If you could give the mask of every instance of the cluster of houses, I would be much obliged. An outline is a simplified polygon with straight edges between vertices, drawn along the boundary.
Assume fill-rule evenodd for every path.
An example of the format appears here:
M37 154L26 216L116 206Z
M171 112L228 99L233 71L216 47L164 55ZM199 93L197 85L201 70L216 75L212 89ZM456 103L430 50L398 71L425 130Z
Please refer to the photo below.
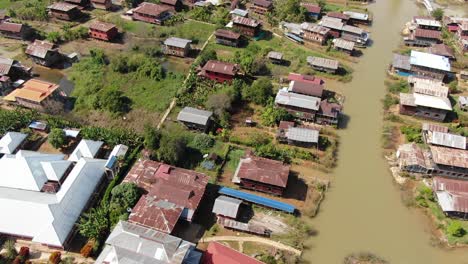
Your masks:
M371 21L369 14L350 11L346 11L342 13L338 12L330 12L322 16L320 7L313 4L302 4L308 10L308 14L315 19L322 19L317 23L313 23L305 22L301 24L282 22L280 27L285 32L285 36L294 41L300 43L314 43L320 45L326 45L329 40L333 40L332 44L335 49L339 50L351 55L355 55L355 47L367 47L370 34L363 29L355 25L360 24L365 24L369 25Z
M443 24L447 27L448 31L454 33L458 41L458 44L462 52L468 52L468 18L462 17L444 17L443 22Z
M466 137L451 133L447 127L435 124L428 123L424 123L422 127L422 137L427 147L421 147L414 143L406 144L400 146L396 154L400 170L425 177L432 177L433 181L433 189L438 202L442 209L447 215L455 217L468 218L468 208L466 205L468 201L468 154Z

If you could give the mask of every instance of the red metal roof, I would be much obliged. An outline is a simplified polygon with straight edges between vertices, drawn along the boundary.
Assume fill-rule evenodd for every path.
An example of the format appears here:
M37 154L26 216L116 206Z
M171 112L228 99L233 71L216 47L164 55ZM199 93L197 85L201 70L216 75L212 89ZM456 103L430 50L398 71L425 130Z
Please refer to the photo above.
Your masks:
M295 123L290 121L280 121L279 128L280 129L287 129L291 127L294 127L295 125Z
M134 11L134 12L148 15L153 16L158 16L162 13L170 10L170 7L162 5L145 2L144 2L138 6Z
M249 18L237 16L234 16L232 20L232 21L234 24L238 24L250 27L257 27L261 24L257 20Z
M217 242L210 242L206 251L204 255L202 263L205 264L261 264L263 263L253 258L239 252L221 244Z
M324 84L324 80L321 79L310 75L305 75L294 73L289 73L288 78L289 81L300 81L317 84Z
M21 32L23 25L18 23L2 22L4 23L0 23L0 31L3 31L17 33Z
M107 32L112 29L116 27L114 24L104 22L96 21L97 22L93 22L89 27L89 29L94 30L102 31L103 32Z
M319 113L326 116L333 117L337 117L340 112L341 112L343 107L340 104L336 103L328 102L327 100L323 100L320 104L320 106Z
M228 30L223 29L219 29L215 31L215 36L218 37L223 37L229 39L235 39L235 40L240 38L241 34Z
M215 72L233 76L237 74L239 66L236 64L211 60L209 60L204 66L202 69L205 71Z
M240 160L237 176L238 178L243 179L264 183L285 188L287 184L289 175L290 166L283 163L283 162L260 157L253 156L249 156Z
M417 37L424 38L437 39L441 39L441 31L424 29L418 28L417 28L414 33L414 36Z
M321 11L321 7L315 4L311 3L302 3L301 5L305 8L306 8L307 11L311 13L320 13Z

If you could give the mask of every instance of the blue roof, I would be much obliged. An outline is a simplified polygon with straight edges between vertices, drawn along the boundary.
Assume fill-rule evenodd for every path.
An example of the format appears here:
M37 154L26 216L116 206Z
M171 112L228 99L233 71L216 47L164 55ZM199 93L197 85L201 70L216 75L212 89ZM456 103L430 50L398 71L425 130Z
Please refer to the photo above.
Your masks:
M298 42L303 43L303 39L291 33L286 33L286 36L291 39Z
M283 211L290 213L292 213L295 211L295 207L289 204L288 204L271 199L244 192L225 187L221 187L219 191L217 191L221 194L237 198L267 207Z
M117 157L115 156L110 156L105 165L105 167L110 169L114 167L114 166L117 161Z

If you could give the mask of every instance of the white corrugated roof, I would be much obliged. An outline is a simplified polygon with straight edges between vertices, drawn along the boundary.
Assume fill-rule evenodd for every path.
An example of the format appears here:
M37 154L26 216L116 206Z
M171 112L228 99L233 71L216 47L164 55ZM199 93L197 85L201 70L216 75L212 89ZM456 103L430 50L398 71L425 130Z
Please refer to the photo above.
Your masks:
M94 158L103 144L103 142L101 141L96 141L84 139L82 140L81 140L68 159L69 160L73 161L77 161L81 158Z
M282 88L284 89L279 90L275 98L275 103L283 105L288 105L306 109L310 109L313 110L318 111L320 105L321 99L316 97L299 94L291 92L288 92L287 88Z
M306 128L295 127L291 127L287 130L286 135L286 137L290 140L309 143L318 143L319 135L319 131L314 129Z
M212 212L218 215L226 216L227 217L236 218L238 213L239 207L242 202L241 200L221 195L215 201Z
M5 154L13 154L13 153L23 142L27 137L27 135L23 133L13 132L7 132L0 140L0 153Z
M413 95L414 99L414 103L419 106L423 106L433 108L445 110L450 111L452 111L452 107L449 99L447 98L433 96L414 93Z
M438 191L436 192L437 200L438 202L443 211L446 212L454 211L454 205L453 198L449 192L445 191Z
M450 62L448 58L441 56L433 54L416 51L412 50L411 53L410 57L410 61L411 65L415 65L429 68L436 69L443 71L450 72L451 68Z
M436 131L430 132L429 143L432 144L461 149L466 149L466 143L467 145L466 137L454 134L448 133L444 133Z

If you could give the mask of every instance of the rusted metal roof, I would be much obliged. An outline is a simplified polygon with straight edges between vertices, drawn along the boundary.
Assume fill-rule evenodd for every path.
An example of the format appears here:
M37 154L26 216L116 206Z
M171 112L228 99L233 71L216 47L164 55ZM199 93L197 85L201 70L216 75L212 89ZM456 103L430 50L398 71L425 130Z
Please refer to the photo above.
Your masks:
M425 29L417 28L414 33L414 37L421 38L425 38L441 40L441 31Z
M449 179L441 177L433 177L433 189L436 194L438 202L444 212L449 212L451 211L468 213L468 181L464 180Z
M291 81L288 90L291 92L307 95L321 98L323 94L323 89L324 89L323 85L315 83L310 83L302 81Z
M285 188L286 187L289 175L289 165L285 165L283 162L254 156L248 156L248 157L241 159L235 174L234 178L246 179Z
M434 44L433 46L429 48L429 52L433 54L450 58L455 58L454 52L453 49L445 44Z
M444 147L434 146L430 146L430 150L432 154L432 158L435 163L443 165L456 167L461 168L468 168L468 151L466 150L448 148Z
M89 29L94 30L102 31L103 32L107 32L112 29L116 27L114 24L104 22L96 21L97 22L93 22L89 27Z
M319 112L322 115L336 118L341 112L343 108L342 105L339 104L334 102L328 102L327 100L323 100L322 102L321 100Z
M234 24L238 24L250 27L257 27L261 24L257 20L249 18L237 16L234 16L232 20L232 21Z
M409 166L419 166L428 169L435 167L432 164L430 157L430 153L421 149L419 146L413 143L409 143L411 144L406 144L400 145L397 151L397 156L399 160L400 167Z
M326 35L330 32L330 28L329 28L319 25L305 22L301 24L301 28L306 31L322 35Z
M55 49L55 45L53 43L46 41L35 40L35 41L27 46L25 53L28 55L44 59L49 51L51 51Z
M18 33L22 31L23 25L19 23L3 22L4 23L0 23L0 31L10 32L14 33Z
M170 10L170 7L153 3L143 2L143 3L138 6L138 7L134 9L134 12L151 16L158 16L162 13Z
M236 64L225 62L217 61L213 60L209 60L204 66L202 69L205 71L215 72L219 73L233 76L236 75L240 67Z
M308 12L313 13L320 13L321 11L321 7L315 4L311 3L301 3L301 7L302 5Z
M448 133L433 131L428 131L426 134L428 144L437 145L453 148L461 149L465 150L467 145L467 142L466 137L459 135Z
M272 2L267 0L254 0L253 3L254 5L266 8L268 8L272 6Z
M58 2L53 4L48 7L49 9L54 10L66 12L68 12L78 7L77 5L71 4L64 2Z
M341 20L349 20L349 16L344 14L340 12L328 12L327 15L328 17L337 18Z
M0 57L0 76L7 75L9 74L10 70L14 63L14 60L6 58Z
M339 62L337 60L327 59L325 58L308 56L307 58L307 62L311 65L314 66L321 67L329 69L337 70L339 66Z
M343 40L345 39L337 38L339 39L334 39L333 42L334 47L337 48L343 49L349 51L353 51L355 43L351 41Z
M215 36L218 37L222 37L224 38L236 40L240 38L241 34L228 30L224 29L219 29L215 31Z
M423 123L422 128L423 131L432 131L437 132L448 133L449 131L448 127L432 123Z
M447 97L449 92L449 88L446 86L440 81L432 79L422 78L418 78L417 77L410 79L413 83L413 91L416 93L434 96L441 97Z
M393 56L393 60L392 65L394 68L408 70L408 71L411 70L410 56L398 54L396 52Z
M210 242L206 251L204 255L202 263L207 264L218 264L222 263L227 264L239 263L246 264L261 264L263 263L251 257L241 253L222 244L217 242Z
M176 5L179 0L160 0L160 3L163 4L174 6Z

